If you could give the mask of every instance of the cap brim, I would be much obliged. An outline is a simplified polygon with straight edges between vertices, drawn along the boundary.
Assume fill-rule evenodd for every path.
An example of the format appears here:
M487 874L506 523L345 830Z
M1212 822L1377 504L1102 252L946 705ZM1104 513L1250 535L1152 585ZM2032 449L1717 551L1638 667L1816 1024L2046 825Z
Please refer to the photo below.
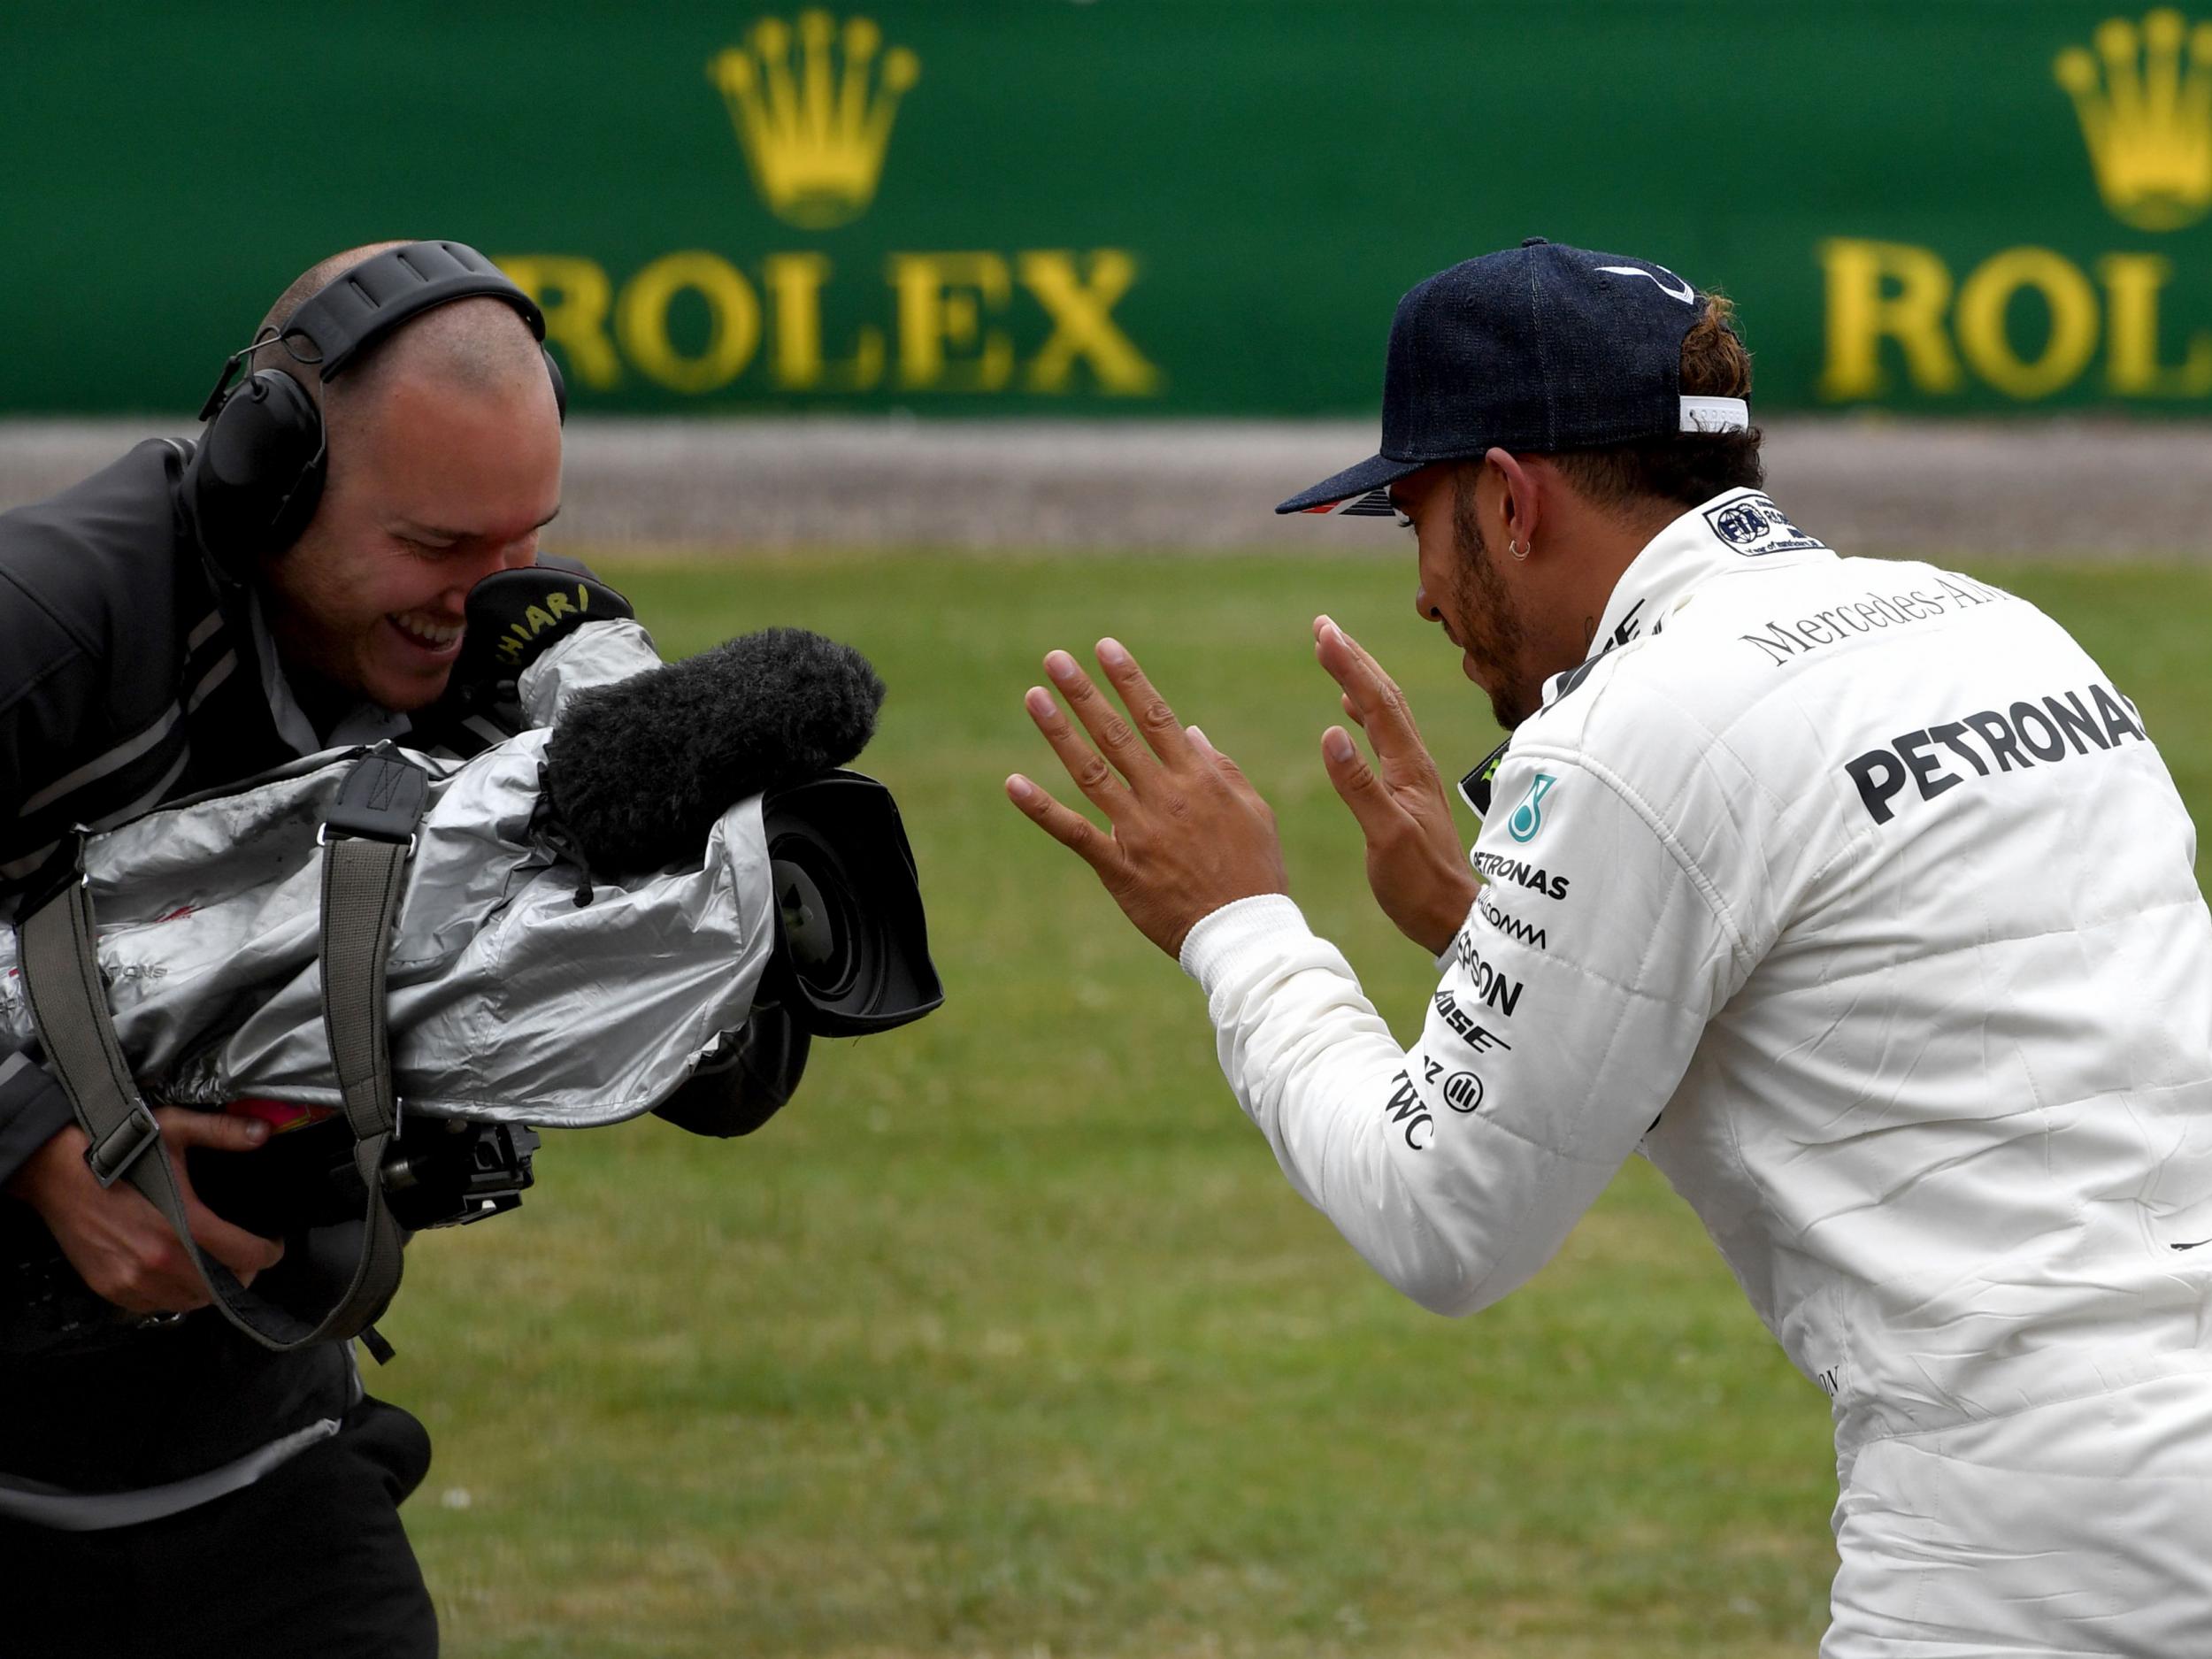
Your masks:
M1379 495L1391 484L1431 465L1425 461L1398 461L1379 454L1291 497L1276 506L1277 514L1341 512L1364 516L1386 516L1394 511L1386 498ZM1376 495L1378 499L1371 503L1362 498Z

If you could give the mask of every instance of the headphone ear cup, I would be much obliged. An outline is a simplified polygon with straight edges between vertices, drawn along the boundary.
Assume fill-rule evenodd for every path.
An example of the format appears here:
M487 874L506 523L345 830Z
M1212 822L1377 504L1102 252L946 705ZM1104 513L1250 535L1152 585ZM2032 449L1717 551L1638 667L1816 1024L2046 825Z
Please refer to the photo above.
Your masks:
M233 390L211 420L193 458L190 495L202 542L212 562L234 581L250 580L261 558L288 548L311 518L322 488L326 452L321 413L304 388L280 370L257 371Z
M549 349L541 346L541 356L550 380L557 402L557 410L559 419L565 425L568 400L564 376L556 360Z

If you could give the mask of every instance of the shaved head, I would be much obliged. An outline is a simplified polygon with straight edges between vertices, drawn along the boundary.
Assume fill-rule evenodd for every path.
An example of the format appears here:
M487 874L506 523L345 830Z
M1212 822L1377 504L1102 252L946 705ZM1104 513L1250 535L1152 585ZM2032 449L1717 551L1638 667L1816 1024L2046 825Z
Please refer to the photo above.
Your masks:
M412 319L355 358L326 386L315 365L297 360L279 336L310 299L356 266L385 251L410 245L402 240L362 245L326 257L303 273L280 295L262 320L251 367L280 369L298 381L324 410L334 472L343 467L349 442L381 411L388 388L396 381L428 382L446 392L502 394L549 380L539 342L518 312L503 300L480 296L449 302Z
M288 286L265 317L252 366L288 373L321 406L328 468L311 517L291 546L265 557L257 573L267 625L293 691L320 733L362 700L400 713L426 707L443 694L465 634L466 594L486 575L535 562L539 534L560 507L561 429L554 384L537 339L513 304L486 295L452 300L411 317L351 358L328 383L280 336L312 297L365 261L405 243L380 242L321 260Z

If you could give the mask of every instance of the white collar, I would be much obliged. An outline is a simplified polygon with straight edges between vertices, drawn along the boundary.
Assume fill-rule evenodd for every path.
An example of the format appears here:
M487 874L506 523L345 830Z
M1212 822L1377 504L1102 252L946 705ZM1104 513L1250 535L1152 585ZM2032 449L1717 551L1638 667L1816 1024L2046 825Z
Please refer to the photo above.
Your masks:
M1552 677L1543 685L1542 705L1548 707L1585 679L1593 665L1610 651L1647 634L1655 635L1702 582L1755 561L1773 567L1836 557L1832 550L1799 528L1767 495L1756 489L1737 488L1724 493L1679 515L1653 537L1620 576L1600 618L1590 657L1579 666Z
M327 734L319 734L296 697L285 676L257 591L249 590L250 614L263 689L280 736L302 757L329 749L372 743L406 733L411 727L410 718L364 700L339 718Z

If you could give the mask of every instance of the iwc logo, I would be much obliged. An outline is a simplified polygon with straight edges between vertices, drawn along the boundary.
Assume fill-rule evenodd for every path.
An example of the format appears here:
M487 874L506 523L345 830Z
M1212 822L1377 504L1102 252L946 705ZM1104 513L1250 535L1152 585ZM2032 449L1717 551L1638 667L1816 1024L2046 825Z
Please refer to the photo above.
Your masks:
M761 199L772 213L791 224L811 231L839 227L857 219L874 197L898 102L920 77L920 60L904 46L881 51L882 32L872 20L855 16L839 27L828 12L811 9L798 15L795 31L779 18L764 18L754 24L744 45L726 49L709 65L709 74L723 94Z
M2139 230L2167 232L2193 224L2212 209L2212 23L2188 24L2177 11L2162 8L2147 13L2139 26L2124 18L2107 19L2093 33L2094 50L2078 44L2060 52L2054 62L2054 75L2073 100L2101 197L2113 215Z

